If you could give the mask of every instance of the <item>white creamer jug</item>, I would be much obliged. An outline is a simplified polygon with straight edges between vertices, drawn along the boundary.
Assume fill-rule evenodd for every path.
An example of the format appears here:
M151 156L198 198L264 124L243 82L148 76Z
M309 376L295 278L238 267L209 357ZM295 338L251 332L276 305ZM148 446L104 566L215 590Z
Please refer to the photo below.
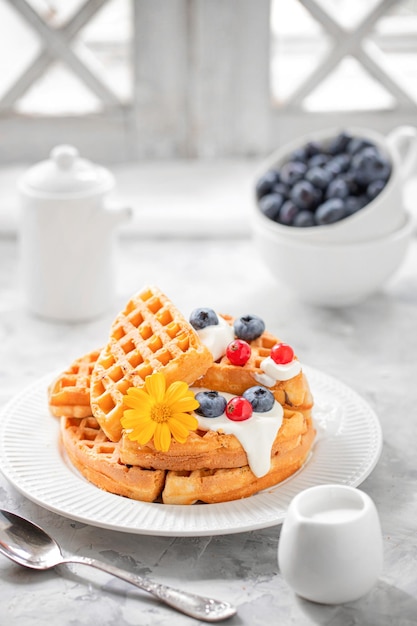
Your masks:
M383 564L383 538L378 513L372 499L364 492L349 486L348 485L319 485L300 492L291 501L282 527L278 549L278 561L281 574L288 584L301 597L315 602L327 604L337 604L354 601L367 594L376 583L382 572Z
M20 237L23 287L27 305L33 313L53 320L72 322L87 320L101 315L110 307L114 297L114 242L117 225L131 215L131 209L122 207L110 207L107 203L109 194L115 186L114 176L106 169L80 157L76 148L68 145L59 145L51 151L50 158L31 167L18 182L21 201L21 218Z

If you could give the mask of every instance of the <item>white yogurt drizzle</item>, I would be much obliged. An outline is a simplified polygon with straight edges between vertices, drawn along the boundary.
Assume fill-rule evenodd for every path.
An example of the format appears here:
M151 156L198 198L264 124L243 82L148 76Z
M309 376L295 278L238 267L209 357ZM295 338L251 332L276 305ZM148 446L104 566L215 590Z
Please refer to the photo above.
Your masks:
M255 375L256 382L268 387L273 387L277 381L286 381L298 375L301 370L301 365L299 361L295 359L287 364L276 364L271 357L268 357L262 361L260 366L264 373Z
M204 417L194 413L198 421L200 430L209 430L234 435L238 439L245 451L248 459L248 463L255 476L260 477L268 473L271 463L271 452L273 443L282 424L283 418L283 410L280 404L275 402L273 407L270 411L261 413L254 412L250 418L244 421L236 422L228 419L224 412L220 417L210 418ZM229 401L234 395L224 392L218 392ZM199 388L191 388L195 394L202 391L208 391L207 389Z
M218 315L219 324L215 325L211 325L196 331L201 341L211 352L215 362L225 355L227 346L235 339L234 328L225 319ZM301 370L301 365L299 361L295 359L286 364L276 364L271 357L267 357L261 362L260 366L263 371L263 374L255 374L254 377L258 383L268 387L273 387L277 381L286 381L298 375Z
M270 411L262 413L254 412L248 420L237 422L228 419L225 414L215 418L207 418L194 413L202 430L219 431L236 436L246 453L251 471L258 477L265 475L270 469L272 445L282 424L283 416L283 410L280 404L276 402ZM215 362L225 355L227 346L235 339L234 329L225 319L218 315L219 324L211 325L197 331L201 341L211 352ZM286 364L276 364L271 357L267 357L261 363L262 374L255 374L254 377L258 383L267 387L273 387L277 381L286 381L298 375L301 370L301 364L296 359ZM234 395L224 392L219 392L229 401ZM193 392L197 393L206 390L201 388L192 388Z
M226 347L235 339L233 327L223 318L219 314L218 316L219 323L216 325L211 325L196 331L202 343L209 349L213 356L214 361L216 361L226 354Z

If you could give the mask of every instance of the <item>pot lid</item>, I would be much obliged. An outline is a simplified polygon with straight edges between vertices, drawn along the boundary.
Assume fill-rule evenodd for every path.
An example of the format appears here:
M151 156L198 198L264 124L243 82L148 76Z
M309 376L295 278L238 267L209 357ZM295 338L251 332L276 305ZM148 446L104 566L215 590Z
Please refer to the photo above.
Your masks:
M63 194L88 195L104 191L111 188L114 183L114 178L110 171L103 167L97 165L86 159L80 157L77 149L70 145L59 145L52 149L49 159L40 162L30 168L23 177L23 184L35 192L57 195Z

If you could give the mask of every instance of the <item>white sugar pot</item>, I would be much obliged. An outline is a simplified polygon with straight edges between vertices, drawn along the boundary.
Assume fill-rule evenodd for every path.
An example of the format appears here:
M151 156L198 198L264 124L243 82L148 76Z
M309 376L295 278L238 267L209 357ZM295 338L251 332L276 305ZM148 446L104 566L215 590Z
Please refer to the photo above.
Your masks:
M114 175L105 168L80 157L77 149L69 145L59 145L52 150L49 158L29 168L19 181L19 190L21 202L20 241L23 288L28 308L35 314L58 321L73 322L88 320L103 314L111 305L114 297L114 249L117 226L131 215L130 208L109 206L109 196L115 186Z

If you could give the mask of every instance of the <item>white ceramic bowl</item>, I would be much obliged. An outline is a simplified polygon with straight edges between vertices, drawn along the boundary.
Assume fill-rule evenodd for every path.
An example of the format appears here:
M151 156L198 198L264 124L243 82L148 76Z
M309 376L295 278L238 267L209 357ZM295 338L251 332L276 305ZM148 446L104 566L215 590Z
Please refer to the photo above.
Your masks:
M285 235L299 239L332 243L344 243L363 241L385 235L404 226L406 221L403 194L405 184L408 178L417 171L417 127L403 126L394 130L386 137L369 129L358 128L332 129L322 130L300 138L276 151L261 166L256 175L256 180L271 168L279 168L288 158L293 151L311 141L326 142L345 130L353 136L368 138L389 158L392 168L391 174L386 186L375 199L354 214L335 223L326 225L300 228L278 224L263 215L255 202L255 211L266 223L271 223Z
M253 225L254 240L259 253L276 279L302 301L317 305L336 307L354 304L364 299L382 287L400 267L405 257L415 224L410 215L406 214L406 220L403 226L390 234L365 241L347 244L332 244L292 238L285 235L280 229L274 228L274 224L266 225L264 220L255 219Z

